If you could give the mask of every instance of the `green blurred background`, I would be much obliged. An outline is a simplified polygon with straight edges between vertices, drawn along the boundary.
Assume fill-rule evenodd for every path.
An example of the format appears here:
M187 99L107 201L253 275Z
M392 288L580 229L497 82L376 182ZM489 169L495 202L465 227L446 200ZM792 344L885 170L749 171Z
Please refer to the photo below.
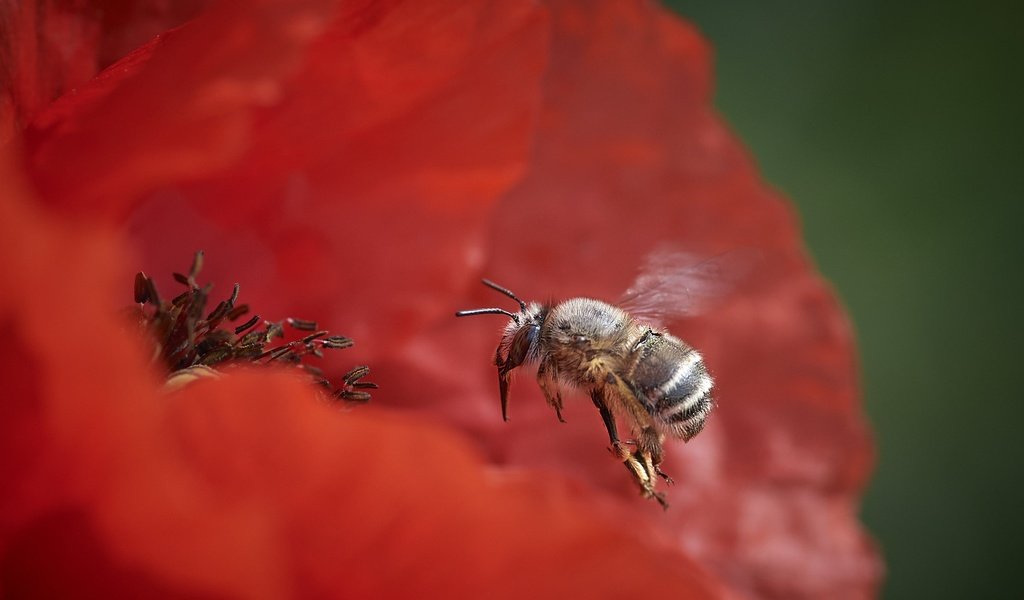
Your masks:
M859 337L866 409L877 436L879 463L862 508L863 519L883 548L887 565L886 598L1020 598L1024 499L1023 445L1018 430L1024 422L1018 343L1024 185L1023 112L1024 10L1010 3L765 1L675 0L667 4L696 24L714 46L718 108L758 160L764 177L798 206L811 253L850 311Z

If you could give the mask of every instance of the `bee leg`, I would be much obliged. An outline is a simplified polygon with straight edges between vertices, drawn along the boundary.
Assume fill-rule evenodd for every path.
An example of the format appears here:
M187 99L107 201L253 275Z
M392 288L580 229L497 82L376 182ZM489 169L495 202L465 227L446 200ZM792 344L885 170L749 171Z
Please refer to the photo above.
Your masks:
M635 420L634 433L637 437L636 442L627 442L636 446L636 450L632 453L644 466L648 478L653 484L655 476L662 475L658 466L662 460L662 442L664 437L650 422L649 412L638 398L636 390L626 384L624 378L608 375L607 384L613 385L626 407L633 415ZM652 336L659 335L649 330L644 336Z
M554 377L553 368L552 370L546 362L540 365L537 374L538 383L542 390L548 403L555 410L558 420L563 423L566 422L561 413L563 405L561 395Z
M651 426L646 426L641 429L638 438L638 449L645 462L649 467L649 473L656 474L661 477L670 485L675 481L660 469L663 458L662 444L665 436Z
M632 457L632 452L619 439L617 431L617 427L613 416L606 404L604 398L604 392L600 389L594 389L591 393L592 401L598 409L608 432L612 448L612 453L619 459L624 461Z
M665 496L663 493L655 492L652 497L662 506L663 510L667 510L670 506L665 498Z
M633 477L640 488L641 496L647 499L654 499L659 502L663 509L667 509L669 506L665 498L664 494L655 491L655 486L656 480L653 479L652 475L657 469L652 463L649 455L642 455L639 459L636 454L630 453L626 459L624 459L624 464L627 470Z
M628 444L636 444L632 442L622 443L618 437L617 428L614 418L605 401L603 390L597 388L591 392L592 400L599 411L608 431L612 447L612 454L622 462L640 488L642 498L656 499L664 509L668 509L668 504L663 494L655 491L655 481L653 477L656 471L649 453L634 452L629 449Z

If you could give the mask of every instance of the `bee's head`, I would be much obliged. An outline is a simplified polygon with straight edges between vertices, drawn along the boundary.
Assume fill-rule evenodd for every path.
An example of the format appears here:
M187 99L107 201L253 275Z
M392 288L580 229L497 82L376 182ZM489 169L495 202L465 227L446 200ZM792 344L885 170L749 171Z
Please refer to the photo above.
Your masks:
M528 305L511 291L485 279L484 284L516 301L521 309L515 313L499 308L483 308L456 312L457 317L485 314L499 314L507 316L510 320L506 326L496 353L495 362L499 369L500 381L502 385L502 407L503 415L507 421L507 377L509 372L527 361L536 359L538 355L541 325L548 311L548 307L535 303Z
M516 301L520 305L520 310L514 313L501 308L484 308L460 311L455 313L457 317L485 314L500 314L509 317L509 321L505 328L502 341L502 348L507 351L508 356L506 360L514 362L516 367L535 353L541 324L547 311L545 306L535 303L528 305L511 291L485 278L483 284L503 294Z

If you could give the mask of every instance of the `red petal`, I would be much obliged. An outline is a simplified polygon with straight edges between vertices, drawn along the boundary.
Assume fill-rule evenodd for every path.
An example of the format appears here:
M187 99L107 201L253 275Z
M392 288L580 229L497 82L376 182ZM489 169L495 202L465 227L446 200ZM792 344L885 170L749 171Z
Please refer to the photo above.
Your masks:
M309 8L248 9L242 18L226 10L208 13L123 62L94 83L86 101L68 97L36 122L30 147L37 182L50 203L74 212L136 208L130 225L148 258L142 267L157 274L180 269L181 258L200 248L210 255L208 276L223 290L240 281L245 298L276 318L317 314L320 322L353 336L363 349L397 343L447 306L470 269L479 268L484 227L495 199L517 181L525 162L546 54L546 15L531 2L479 2L348 6L314 42L293 76L284 78L318 22ZM210 40L236 40L210 49Z
M309 43L325 24L333 6L327 0L284 3L269 0L250 4L245 11L228 2L220 3L179 30L171 31L110 68L75 95L66 96L37 119L27 134L29 157L40 192L52 204L79 211L122 212L139 193L165 182L203 175L232 162L244 151L252 107L274 103L280 95L280 80L289 75Z
M719 407L704 433L684 448L681 442L671 445L665 467L678 482L668 493L672 508L660 525L670 522L680 545L742 590L771 598L871 596L881 575L878 557L858 522L856 505L872 462L872 449L858 401L853 340L841 308L805 259L792 209L759 182L754 166L711 109L706 47L694 30L648 4L611 2L578 4L553 1L555 30L540 129L527 178L500 203L484 273L530 300L585 295L613 301L625 290L647 252L666 242L707 257L738 248L757 248L765 258L744 294L728 298L703 318L673 322L671 329L700 348L717 380ZM632 501L636 490L602 450L608 444L596 412L586 400L566 406L567 425L559 425L528 375L513 391L512 424L499 423L492 359L498 325L480 321L449 323L423 335L388 372L376 371L388 390L399 379L402 402L474 429L495 459L515 465L561 470ZM502 299L482 286L458 307L488 306ZM452 369L473 356L476 365Z
M788 206L764 188L744 152L710 109L707 47L691 29L647 3L554 3L550 63L544 77L548 23L533 5L476 2L449 11L425 3L369 4L337 17L329 31L288 37L275 25L300 20L301 12L262 6L236 24L223 6L141 51L99 79L86 94L67 99L36 121L28 161L49 203L76 214L132 212L129 226L146 253L146 271L170 272L198 246L209 251L212 278L224 292L238 277L247 300L266 308L269 316L302 315L352 335L378 353L374 378L384 386L377 401L414 407L476 433L480 446L497 462L542 468L580 482L604 515L618 515L644 536L661 533L741 591L768 597L854 597L872 594L879 578L879 561L855 518L856 503L871 464L871 448L859 409L851 336L842 312L804 257L797 227ZM500 424L491 368L497 325L449 320L450 310L494 303L493 293L465 294L480 271L529 297L592 295L612 300L625 288L645 254L665 240L706 256L740 247L761 249L766 260L744 293L727 299L700 320L674 322L671 329L700 347L718 381L720 408L703 434L687 447L673 446L665 466L677 479L667 517L637 499L621 468L606 457L599 419L586 404L566 407L570 425L559 427L529 380L516 386L511 427ZM447 472L438 456L427 473L450 484L482 477L471 468ZM13 421L30 430L36 414L15 406ZM246 424L237 445L248 450L249 415L226 414ZM253 530L244 513L222 527ZM377 437L338 450L357 455ZM270 570L263 589L277 590L279 574ZM284 425L294 417L259 403ZM264 61L264 51L294 58L291 62ZM218 45L205 63L211 39L237 41ZM218 475L250 472L236 465ZM191 556L186 545L167 551Z
M136 2L129 0L78 2L55 2L44 0L26 0L8 4L0 14L0 61L4 66L0 71L0 141L5 141L29 122L53 100L87 81L102 69L165 30L178 25L194 15L204 0L178 0L174 2Z

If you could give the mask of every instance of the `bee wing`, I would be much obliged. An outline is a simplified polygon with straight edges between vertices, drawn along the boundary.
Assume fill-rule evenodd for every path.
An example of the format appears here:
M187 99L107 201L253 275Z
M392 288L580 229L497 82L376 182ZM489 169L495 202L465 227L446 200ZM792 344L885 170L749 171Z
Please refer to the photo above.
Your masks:
M634 282L621 299L619 305L637 319L660 325L673 318L694 316L705 312L717 302L731 293L753 273L762 259L761 253L755 249L738 249L708 258L670 246L664 246L653 251L648 255Z

